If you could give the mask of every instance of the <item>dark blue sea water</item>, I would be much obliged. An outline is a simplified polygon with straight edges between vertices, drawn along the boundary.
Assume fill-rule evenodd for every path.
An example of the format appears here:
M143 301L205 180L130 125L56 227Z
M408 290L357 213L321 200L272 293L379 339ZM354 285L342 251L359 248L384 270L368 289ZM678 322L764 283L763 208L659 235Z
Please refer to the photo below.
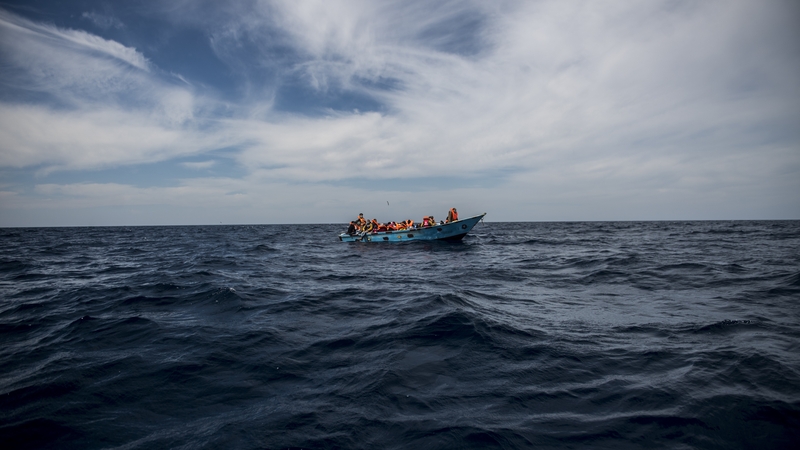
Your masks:
M148 449L153 448L399 448L656 448L759 449L800 447L800 221L724 222L480 223L462 243L346 244L335 239L342 225L137 227L0 229L0 448Z

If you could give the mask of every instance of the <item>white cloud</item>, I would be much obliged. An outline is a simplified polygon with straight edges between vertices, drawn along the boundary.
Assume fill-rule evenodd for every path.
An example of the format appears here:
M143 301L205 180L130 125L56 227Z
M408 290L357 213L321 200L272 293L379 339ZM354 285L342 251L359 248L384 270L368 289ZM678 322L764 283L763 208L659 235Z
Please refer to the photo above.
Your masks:
M212 167L217 163L213 160L206 160L208 161L192 162L184 162L180 164L187 168L195 170L199 170L208 169Z
M92 111L74 111L67 114L41 106L7 105L0 102L0 167L19 167L44 166L46 171L58 169L92 169L158 161L205 152L225 145L224 141L216 140L221 136L206 136L201 132L178 128L167 128L160 122L148 116L117 109L108 109Z
M0 101L0 167L43 167L43 173L58 169L92 169L159 161L206 151L217 145L229 145L222 134L211 137L197 127L213 131L213 123L193 120L198 104L196 96L185 86L176 86L165 82L149 71L149 64L142 54L131 48L81 31L61 29L50 25L37 24L0 10L1 54L7 69L1 81L7 88L44 93L47 101L31 103Z
M4 11L0 9L0 28L6 38L16 38L9 42L5 42L6 46L17 48L36 42L43 44L39 49L54 45L58 48L90 52L107 56L126 63L141 70L149 70L149 65L145 57L135 49L124 46L114 41L108 40L102 38L80 30L64 29L49 25L36 23ZM24 42L19 42L20 38Z
M692 147L734 154L745 127L779 121L798 113L796 104L787 100L785 89L797 90L798 83L782 75L797 69L797 62L762 57L756 51L770 42L747 42L754 34L749 29L778 19L747 2L711 3L667 10L664 2L639 6L614 1L567 4L561 2L505 3L490 10L484 3L457 2L431 9L420 2L340 2L275 2L261 5L265 15L251 14L236 18L239 29L217 42L219 51L231 50L237 39L266 40L278 25L306 60L293 68L305 73L311 86L325 90L331 83L377 97L388 106L386 113L334 113L314 118L276 115L248 117L248 108L236 110L215 129L221 134L215 141L245 146L238 159L247 167L273 169L276 176L299 180L337 180L350 177L423 177L453 170L457 173L539 168L541 164L619 160L629 155L678 153L692 159ZM149 123L161 129L151 138L163 147L172 139L177 140L181 125L196 120L197 102L209 101L181 87L169 86L145 74L132 74L90 56L74 64L74 53L60 61L53 55L31 61L25 67L31 74L44 67L59 74L50 90L62 96L78 83L77 92L101 91L95 102L134 98L142 107L133 123ZM137 51L83 32L33 24L5 15L5 23L22 23L28 32L95 49L146 69L146 60ZM445 32L429 42L423 37L435 27L452 27L451 34L479 33L480 52L463 56L436 48ZM80 154L76 147L58 158L74 158L75 165L84 167L97 153ZM139 161L110 150L100 164L130 164ZM398 89L382 91L359 80L395 80ZM482 19L480 24L463 30L456 19L467 15ZM136 146L131 133L118 133L119 148ZM39 164L53 155L52 145L42 141L41 160L26 159ZM26 155L37 155L35 140L28 140ZM20 47L19 53L48 54L42 51ZM268 53L249 56L268 60ZM750 80L749 90L737 86Z
M104 39L86 32L75 30L60 30L52 27L51 31L54 36L65 39L67 41L76 44L79 48L91 50L117 59L125 62L139 69L149 71L149 64L145 57L135 49L124 46L116 42Z
M195 109L204 107L188 85L176 85L170 81L176 77L163 78L150 70L150 64L142 54L136 50L82 31L59 28L51 25L38 24L0 10L0 57L4 64L3 76L0 81L6 88L21 92L34 92L45 94L35 103L49 106L53 114L71 115L74 110L82 112L113 109L123 110L161 122L169 128L184 124L194 119Z
M98 13L94 11L89 12L83 12L82 18L89 20L97 26L104 29L115 28L119 29L124 27L124 24L118 19L110 15Z
M789 27L789 21L780 18L780 4L765 7L748 2L687 4L661 2L636 6L616 1L566 4L562 2L506 3L488 15L485 5L466 2L432 11L409 2L359 3L361 2L269 2L265 16L239 23L248 33L230 33L230 43L219 51L233 49L236 39L256 39L258 21L283 28L301 54L309 57L295 69L305 73L310 85L323 91L337 85L379 97L387 106L387 113L358 114L336 113L323 118L286 118L266 123L240 122L230 125L256 143L240 156L249 167L274 167L276 175L300 179L338 179L352 176L372 178L434 176L444 171L461 173L513 168L533 170L548 165L594 164L603 166L645 155L649 160L680 161L684 164L659 165L663 173L684 171L708 155L720 157L753 151L740 143L755 136L752 129L777 124L789 128L787 117L798 117L797 82L786 75L800 72L790 48L775 53L774 44L787 45L769 26ZM453 54L419 42L425 30L464 14L480 15L486 22L476 29L483 47L476 55ZM399 89L381 92L360 80L394 79Z

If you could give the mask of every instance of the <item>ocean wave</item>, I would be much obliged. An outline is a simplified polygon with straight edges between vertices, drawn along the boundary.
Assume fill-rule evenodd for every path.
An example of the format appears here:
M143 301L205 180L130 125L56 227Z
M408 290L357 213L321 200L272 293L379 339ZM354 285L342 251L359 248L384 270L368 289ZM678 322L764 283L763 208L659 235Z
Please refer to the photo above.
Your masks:
M314 225L315 236L330 236L328 240L296 235L292 226L231 226L0 230L4 245L0 252L0 369L0 447L155 448L167 447L304 448L567 448L788 448L800 438L800 375L798 360L800 267L796 252L800 237L799 222L605 222L601 223L488 224L458 244L348 245L334 238L342 225Z

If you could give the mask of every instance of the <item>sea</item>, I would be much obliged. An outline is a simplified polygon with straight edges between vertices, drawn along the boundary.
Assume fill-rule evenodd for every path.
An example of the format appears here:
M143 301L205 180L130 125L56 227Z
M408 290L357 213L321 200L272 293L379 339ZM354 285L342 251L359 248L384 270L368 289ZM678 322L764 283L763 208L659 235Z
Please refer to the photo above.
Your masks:
M656 222L479 223L462 242L346 243L337 240L344 224L35 228L0 228L0 449L575 449L800 449L800 221L666 221Z

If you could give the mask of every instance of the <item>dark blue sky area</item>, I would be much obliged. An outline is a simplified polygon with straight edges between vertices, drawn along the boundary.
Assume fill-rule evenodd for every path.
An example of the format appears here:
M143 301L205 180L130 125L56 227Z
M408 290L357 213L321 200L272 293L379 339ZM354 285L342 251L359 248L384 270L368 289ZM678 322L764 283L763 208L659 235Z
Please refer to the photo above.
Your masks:
M168 6L152 2L56 1L34 0L30 1L11 1L0 4L9 11L36 22L49 23L61 28L81 30L138 50L160 72L165 82L177 83L180 76L194 88L225 101L247 103L252 95L275 98L274 110L316 116L328 110L358 111L380 111L384 109L379 100L371 96L364 90L349 90L339 85L316 89L309 85L308 79L293 68L307 60L302 54L283 44L286 40L275 31L273 38L243 34L235 46L226 48L226 53L221 59L214 51L210 42L216 30L199 22L190 20L169 20L173 16L161 14ZM392 84L372 83L366 86L372 90L391 89ZM22 95L20 91L0 92L7 99ZM436 39L444 46L455 46L444 39ZM35 100L36 93L28 93L24 100ZM263 58L266 49L268 57Z

